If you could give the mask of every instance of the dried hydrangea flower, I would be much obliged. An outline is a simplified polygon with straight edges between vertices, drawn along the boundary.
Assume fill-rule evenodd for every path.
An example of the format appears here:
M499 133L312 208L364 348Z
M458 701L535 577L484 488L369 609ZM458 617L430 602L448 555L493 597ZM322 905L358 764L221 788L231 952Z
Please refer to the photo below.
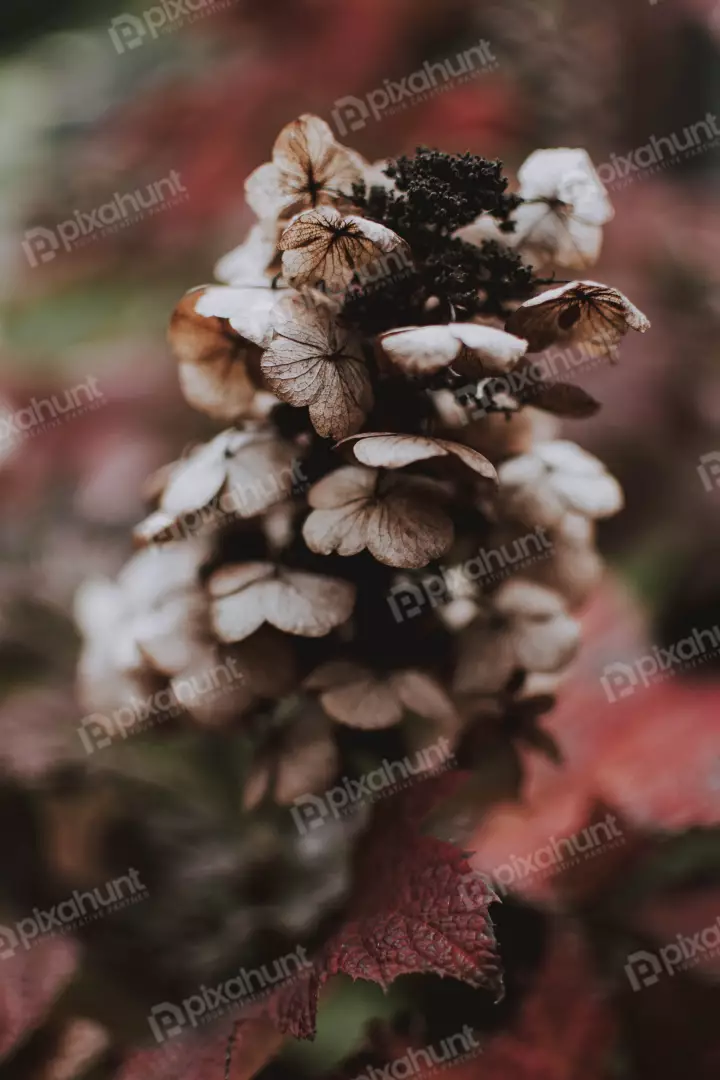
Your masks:
M204 298L205 288L191 290L181 301L173 313L168 332L170 346L178 361L178 372L181 388L188 403L217 420L231 421L250 415L260 384L260 363L261 351L258 345L237 333L224 318L207 316L196 311L196 305Z
M261 368L267 384L280 399L296 407L308 406L311 423L320 436L340 439L358 430L373 405L372 385L359 340L336 321L333 308L307 298L307 303L298 298L289 298L281 302L277 312L275 337L262 356Z
M455 733L460 725L458 713L450 697L433 677L420 671L406 669L379 676L357 663L346 661L332 661L315 670L304 682L308 689L320 691L319 699L326 713L339 723L364 730L379 730L398 724L407 710Z
M305 114L283 128L277 138L273 149L272 162L260 166L246 179L245 190L247 202L261 219L288 218L302 211L324 205L348 202L354 185L363 179L366 163L360 155L337 142L328 124L316 116Z
M385 333L378 338L378 348L387 359L409 375L431 375L451 365L460 370L467 366L478 371L505 372L514 366L526 352L527 342L497 328L470 323L452 323L447 325L416 327L404 327Z
M452 522L435 491L419 477L384 475L377 469L349 466L334 471L315 484L308 494L308 502L312 510L303 527L303 536L310 550L325 555L335 552L343 556L355 555L367 548L376 560L386 565L405 568L420 568L444 554L451 545L454 534Z
M599 256L602 240L602 226L613 217L613 210L605 189L585 150L558 148L533 152L519 169L520 194L524 201L515 213L516 233L523 251L567 269L582 269L594 264Z
M518 170L520 203L509 218L515 225L513 232L502 231L490 215L483 215L470 225L459 231L458 236L469 243L480 244L487 240L504 243L540 265L550 264L568 270L582 270L594 265L599 256L602 244L602 228L613 216L613 210L605 189L586 151L581 149L558 148L534 151Z
M336 141L325 121L306 115L282 129L269 162L248 178L248 198L260 219L214 269L219 282L188 293L174 312L170 335L187 401L230 428L154 475L147 491L155 510L136 530L136 539L154 548L134 558L117 580L89 587L78 607L85 640L79 675L86 699L105 711L158 689L178 722L162 729L171 744L187 723L233 732L228 768L240 767L232 798L261 849L265 881L282 880L282 901L237 906L228 873L215 891L217 863L193 843L202 895L224 896L232 944L257 929L323 936L321 921L346 894L354 855L350 842L373 810L361 807L346 824L318 813L313 797L342 776L365 773L389 751L426 748L434 734L452 749L462 739L463 767L481 770L517 760L517 738L553 754L552 744L536 724L578 646L579 628L569 611L584 601L602 572L592 522L619 509L623 493L599 461L558 437L558 416L589 417L599 406L581 387L553 382L530 351L561 343L599 353L612 350L628 328L646 329L646 319L614 289L585 280L545 291L552 266L541 277L522 258L582 267L596 256L611 209L584 151L560 150L532 155L520 171L521 194L509 194L501 164L477 155L426 150L374 167ZM299 832L275 807L306 796L325 827ZM239 958L201 928L196 954ZM519 544L529 528L546 531L543 551ZM422 970L426 959L413 949L402 970ZM479 557L499 548L501 575ZM312 1034L315 1015L302 1013L296 1029ZM501 244L481 241L488 221ZM203 754L190 768L208 769ZM210 981L205 970L188 985Z
M228 429L209 442L194 449L189 455L172 466L160 497L158 510L135 529L136 540L144 543L200 532L205 524L216 524L226 517L253 518L285 499L292 491L299 467L294 447L267 430L247 431ZM213 504L214 511L202 516Z
M506 326L511 332L520 334L527 339L529 351L538 352L552 345L585 345L599 353L611 352L630 328L643 334L651 327L647 317L619 291L600 283L589 281L575 281L547 291L523 303L508 319Z
M208 604L198 584L198 570L203 557L203 549L191 543L169 545L160 551L139 552L125 565L115 582L90 578L78 592L75 605L75 617L84 639L78 674L79 691L84 707L90 710L112 709L139 694L144 695L162 685L154 677L160 675L171 676L184 670L203 654L210 635Z
M355 599L355 588L350 584L336 578L293 570L270 563L251 562L224 566L215 572L209 582L212 621L215 632L221 641L230 642L242 641L267 622L287 634L310 637L322 637L346 621L351 615Z
M246 809L252 809L270 794L278 805L285 806L308 794L321 793L330 786L339 769L339 755L332 733L331 724L316 706L312 709L306 707L284 732L280 743L260 753L254 761L243 792L243 803Z
M357 273L387 254L407 248L404 241L394 232L381 224L355 215L344 216L330 206L298 214L283 232L279 242L282 258L283 274L290 285L297 287L323 282L329 291L341 292L348 286Z
M498 469L499 484L497 497L500 511L508 517L528 524L557 528L568 514L579 514L594 520L611 516L622 508L623 498L621 487L599 460L566 439L539 444L530 453L505 461Z
M571 618L560 596L551 590L519 578L504 583L482 608L476 619L461 634L459 655L453 686L457 694L499 693L507 684L515 672L554 673L566 666L573 657L579 644L580 632L577 622Z

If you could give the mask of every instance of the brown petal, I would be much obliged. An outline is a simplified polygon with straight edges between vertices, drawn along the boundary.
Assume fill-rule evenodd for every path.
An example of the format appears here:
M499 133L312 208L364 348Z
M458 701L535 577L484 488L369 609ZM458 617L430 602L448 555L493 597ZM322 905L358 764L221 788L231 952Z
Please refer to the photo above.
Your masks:
M506 330L528 339L529 352L537 352L557 343L568 345L583 344L597 351L598 355L612 351L629 329L644 333L650 325L646 317L618 290L593 281L576 281L542 293L523 304L507 319Z
M351 661L341 660L325 662L317 668L305 679L303 684L307 689L316 690L324 690L358 681L369 676L368 670Z
M530 394L530 399L534 407L542 409L562 417L576 419L588 418L596 414L601 408L601 404L582 388L576 384L556 383L543 383L535 385Z
M310 505L323 505L308 516L303 528L303 536L310 549L321 554L336 552L342 556L355 555L367 547L378 561L398 568L420 568L447 551L453 540L452 522L442 508L423 490L419 490L409 482L399 479L395 486L376 491L377 474L374 470L349 467L328 475L311 490Z
M461 444L441 439L435 439L424 436L387 433L365 433L342 440L337 446L347 445L351 448L357 460L371 467L396 469L425 460L452 455L472 470L485 478L497 481L497 475L493 466L482 454Z
M397 724L402 719L402 707L397 697L388 683L377 679L369 673L364 678L323 692L320 699L324 709L331 717L340 723L363 730L381 730Z
M238 335L225 319L199 316L194 307L205 290L197 289L188 293L175 308L168 331L168 341L179 363L178 373L182 390L189 404L218 420L233 420L246 414L252 404L257 387L256 383L261 350Z
M338 752L329 722L318 708L318 712L308 712L291 725L281 746L272 759L267 754L255 763L244 789L243 801L246 808L252 810L266 794L273 773L275 780L273 794L275 801L281 805L288 805L304 795L322 792L330 785L337 772L338 764Z
M283 571L274 591L268 593L265 603L267 620L284 632L311 637L323 636L349 619L354 606L356 590L354 586L342 580L298 571Z
M362 424L373 403L372 386L359 344L335 324L328 309L308 310L302 318L290 319L279 324L276 337L262 357L262 370L269 386L282 400L296 407L309 406L310 417L317 432L324 437L340 438L357 430Z
M452 522L443 509L433 502L421 500L413 491L405 491L399 487L390 491L377 504L367 522L366 539L368 549L379 562L393 567L409 569L424 567L447 552L455 538Z
M334 510L318 510L310 513L303 526L303 537L309 549L318 554L328 555L334 552L342 556L356 555L366 547L366 543L369 519L373 513L372 505L367 501L360 503L356 502Z
M308 494L308 503L311 508L319 510L328 509L335 509L355 500L365 500L373 495L376 486L377 474L374 470L357 466L347 466L329 473L312 486Z
M423 672L409 669L392 675L391 682L404 706L409 710L426 719L434 721L451 734L456 734L461 725L461 719L449 695L434 678Z

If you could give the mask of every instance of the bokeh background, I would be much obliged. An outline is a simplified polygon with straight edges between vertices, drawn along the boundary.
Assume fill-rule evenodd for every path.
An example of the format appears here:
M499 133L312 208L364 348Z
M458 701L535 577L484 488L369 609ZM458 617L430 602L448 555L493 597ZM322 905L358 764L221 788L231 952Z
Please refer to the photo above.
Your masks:
M589 805L618 807L624 819L659 837L656 848L627 844L622 859L599 857L567 881L528 880L517 890L532 934L533 920L576 905L591 916L601 970L641 946L653 949L720 917L720 651L620 701L610 702L599 680L606 663L633 658L720 623L720 177L719 6L716 0L233 0L210 0L195 11L140 2L4 0L0 46L0 418L94 380L99 392L88 406L17 434L6 420L0 428L0 759L9 774L33 779L52 761L56 717L73 715L72 688L77 642L70 615L75 588L90 573L114 574L131 551L129 529L143 516L142 481L208 430L182 399L164 333L172 306L188 287L211 280L215 258L241 241L252 220L243 198L243 178L264 160L280 127L304 111L331 119L342 98L359 98L486 40L498 63L428 94L415 94L342 137L372 161L410 151L420 144L502 158L511 176L530 151L543 146L583 146L600 165L616 210L594 278L622 289L652 319L652 333L627 338L619 365L580 370L576 377L605 407L591 422L566 424L568 435L602 457L626 489L627 509L599 534L612 572L585 618L586 646L549 726L567 754L565 770L537 762L529 769L523 805L496 813L477 836L478 859L492 866L579 826ZM557 1016L529 1022L527 1071L480 1058L464 1076L555 1078L720 1076L720 1048L711 1017L717 1017L720 947L714 955L642 993L597 975L591 994L614 984L613 1038L596 1018L586 1021L606 1050L602 1072L570 1068L572 1033ZM294 1048L277 1075L323 1075L355 1047L366 1018L403 1011L409 990L384 997L374 986L340 988L313 1047ZM117 225L97 226L68 250L47 240L59 226L173 175L179 192ZM544 973L548 995L571 1006L590 995L587 976L565 971ZM693 146L637 168L639 148L699 124ZM622 908L625 952L602 935ZM428 990L427 1012L446 1007L453 990Z

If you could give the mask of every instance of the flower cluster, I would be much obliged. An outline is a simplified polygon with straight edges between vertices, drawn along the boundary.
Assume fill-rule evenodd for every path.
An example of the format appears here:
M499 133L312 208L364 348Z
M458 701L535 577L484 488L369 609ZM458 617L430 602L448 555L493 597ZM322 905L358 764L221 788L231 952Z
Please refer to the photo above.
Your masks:
M78 606L86 644L79 678L87 709L107 708L143 687L164 686L232 656L241 675L220 704L198 700L185 707L187 722L243 725L258 742L245 805L269 795L284 803L330 784L354 746L346 729L396 729L412 743L443 736L455 746L489 715L516 716L520 703L551 694L579 644L574 612L597 582L603 567L594 547L594 522L621 509L622 490L597 459L557 435L558 416L586 417L599 407L581 388L526 378L534 354L557 344L613 356L627 331L646 331L648 320L619 291L591 280L557 283L543 276L553 267L583 271L595 261L612 207L584 150L537 150L520 169L520 192L510 194L499 162L423 149L413 157L373 165L337 142L325 121L305 114L281 131L271 157L246 180L246 199L259 218L244 242L217 263L217 282L188 291L172 315L169 336L188 403L228 428L151 478L149 516L135 529L140 550L116 583L89 582ZM401 586L418 589L431 571L448 586L414 618L400 619L390 600ZM472 579L461 571L480 552L504 552L499 573ZM507 556L532 529L545 531L541 557Z

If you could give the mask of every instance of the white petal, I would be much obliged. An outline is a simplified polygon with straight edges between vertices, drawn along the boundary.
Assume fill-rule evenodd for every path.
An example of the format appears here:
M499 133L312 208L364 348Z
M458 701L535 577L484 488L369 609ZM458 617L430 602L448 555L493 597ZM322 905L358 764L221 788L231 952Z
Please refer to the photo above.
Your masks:
M244 338L262 347L266 347L270 342L272 326L271 313L278 303L280 298L277 292L269 287L248 287L210 286L196 303L195 311L202 316L214 316L227 319L234 330Z

